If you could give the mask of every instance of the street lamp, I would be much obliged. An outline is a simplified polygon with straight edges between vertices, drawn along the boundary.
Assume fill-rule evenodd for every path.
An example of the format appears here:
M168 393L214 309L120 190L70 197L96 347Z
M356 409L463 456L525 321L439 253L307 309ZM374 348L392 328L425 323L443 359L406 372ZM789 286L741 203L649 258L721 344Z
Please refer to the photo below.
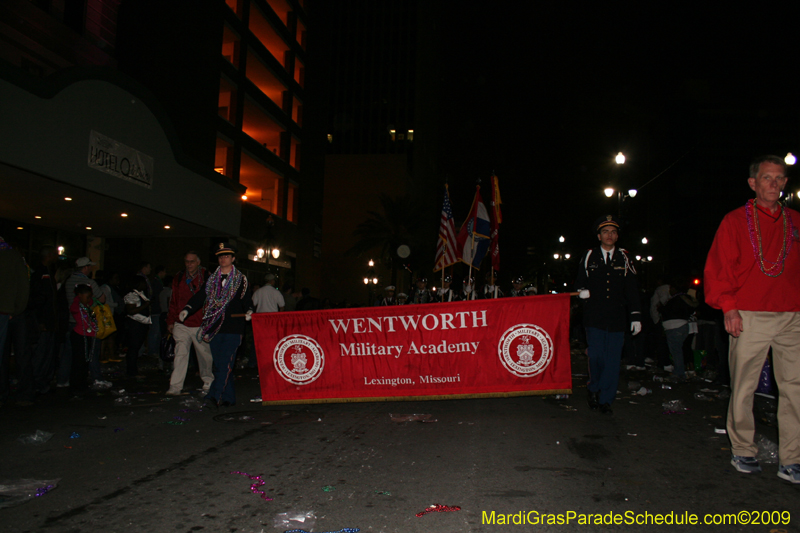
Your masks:
M371 306L374 299L373 295L375 288L379 281L374 269L375 262L371 259L368 262L368 269L366 274L363 280L368 289L368 306Z
M794 165L796 162L796 157L790 152L785 156L784 160L787 165Z
M607 188L605 188L604 191L605 196L609 198L614 195L615 191L613 188L609 187Z
M565 241L565 237L564 236L560 236L559 238L559 242L562 243L566 242Z
M643 237L641 241L643 245L648 243L648 239L645 237Z
M623 153L619 152L615 157L615 160L616 164L621 165L625 163L626 159Z

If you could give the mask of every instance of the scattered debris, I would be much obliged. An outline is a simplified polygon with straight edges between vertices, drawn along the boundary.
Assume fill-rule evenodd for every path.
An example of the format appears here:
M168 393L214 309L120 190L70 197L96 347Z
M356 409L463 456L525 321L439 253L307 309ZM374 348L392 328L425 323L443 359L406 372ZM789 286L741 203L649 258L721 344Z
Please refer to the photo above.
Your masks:
M41 444L48 441L54 434L40 430L36 430L35 434L25 435L21 435L17 440L24 444Z
M421 517L428 513L435 512L447 512L460 511L462 507L458 506L449 506L438 504L433 504L427 508L423 511L414 515L417 517Z
M60 479L52 480L40 480L22 479L14 481L0 481L0 508L5 508L15 506L26 502L33 498L39 497L44 495L56 488Z
M432 418L432 414L400 414L394 415L390 413L389 416L393 422L408 422L412 421L427 422L437 422L437 420Z
M261 498L267 501L272 501L272 498L268 497L265 492L259 489L266 484L260 475L251 475L247 473L238 471L232 471L231 474L238 474L243 475L254 481L254 482L250 487L251 492L255 494L259 494Z
M758 450L756 457L759 462L769 464L775 464L778 460L778 448L776 443L762 435L758 434L755 438L755 445L757 446Z
M683 414L687 410L682 401L680 400L674 400L662 403L662 408L664 409L663 414Z
M314 511L309 511L305 512L286 512L277 514L273 520L273 527L284 530L289 527L304 527L310 530L314 527L316 518Z

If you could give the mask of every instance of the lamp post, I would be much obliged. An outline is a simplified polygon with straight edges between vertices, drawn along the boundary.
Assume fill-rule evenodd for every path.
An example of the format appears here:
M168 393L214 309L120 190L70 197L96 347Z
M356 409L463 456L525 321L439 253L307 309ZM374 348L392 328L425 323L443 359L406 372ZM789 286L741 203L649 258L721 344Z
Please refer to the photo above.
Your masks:
M635 189L629 189L625 194L622 190L618 191L611 187L606 187L604 191L605 196L609 198L616 194L618 201L618 217L621 218L622 216L622 206L625 199L630 198L635 198L639 190Z
M363 279L364 284L367 286L368 292L368 302L367 306L372 306L374 301L374 292L379 280L375 272L374 266L375 264L371 258L368 263L368 269L364 278Z

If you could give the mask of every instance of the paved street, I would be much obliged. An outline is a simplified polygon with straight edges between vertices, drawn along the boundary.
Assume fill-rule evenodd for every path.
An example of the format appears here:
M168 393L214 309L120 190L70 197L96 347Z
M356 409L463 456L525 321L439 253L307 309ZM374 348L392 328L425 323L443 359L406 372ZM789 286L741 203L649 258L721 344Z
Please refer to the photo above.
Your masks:
M248 400L260 395L254 370L240 370L237 382L238 406L213 412L180 404L191 396L166 398L167 378L153 369L145 382L114 382L131 393L131 406L118 406L112 394L71 402L53 392L34 408L4 407L0 413L2 424L0 479L60 480L54 489L21 505L0 509L0 531L109 532L262 532L275 532L301 528L321 533L355 527L368 532L572 531L640 531L654 527L641 525L579 525L574 517L569 525L498 525L499 516L519 513L535 520L535 512L641 516L645 513L683 515L747 511L791 511L790 525L660 526L665 531L800 531L800 488L776 478L776 464L767 464L760 475L740 475L729 465L729 441L714 428L723 428L727 400L697 400L693 395L704 387L721 390L701 380L662 389L651 371L623 371L618 398L611 417L587 409L583 376L574 377L574 394L567 400L539 397L419 402L388 402L266 407ZM758 398L758 433L775 442L774 404ZM273 524L278 513L303 514L309 511L317 518L313 527L295 522L278 528ZM40 430L54 433L44 444L21 444L16 438ZM268 502L249 490L253 482L236 471L263 477ZM688 411L665 415L661 403L681 399ZM462 510L414 516L434 504L459 506ZM427 422L393 422L402 414L431 414ZM629 380L654 390L641 397L628 392ZM585 375L586 357L574 355L573 373ZM495 524L484 524L494 510ZM199 386L198 377L187 384Z

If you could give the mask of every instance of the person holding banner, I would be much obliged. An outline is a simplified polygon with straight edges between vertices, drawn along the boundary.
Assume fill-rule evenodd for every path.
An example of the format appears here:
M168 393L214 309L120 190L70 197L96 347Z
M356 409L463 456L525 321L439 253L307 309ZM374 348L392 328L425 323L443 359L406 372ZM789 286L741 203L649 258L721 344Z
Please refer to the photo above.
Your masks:
M603 414L612 414L611 405L615 398L619 379L621 354L624 342L624 331L630 321L632 334L636 336L641 330L641 315L636 272L628 252L615 246L619 235L619 223L610 214L597 220L595 226L600 246L588 250L581 258L575 287L584 303L584 325L587 337L589 364L588 402L591 409L599 408Z
M213 409L223 406L233 406L236 402L234 383L235 357L245 330L245 321L251 318L251 290L246 276L234 266L236 249L227 243L220 243L215 253L218 258L219 267L208 279L199 292L195 293L180 313L178 318L181 323L191 314L203 308L203 320L197 335L210 345L212 355L214 379L205 398L205 405Z

